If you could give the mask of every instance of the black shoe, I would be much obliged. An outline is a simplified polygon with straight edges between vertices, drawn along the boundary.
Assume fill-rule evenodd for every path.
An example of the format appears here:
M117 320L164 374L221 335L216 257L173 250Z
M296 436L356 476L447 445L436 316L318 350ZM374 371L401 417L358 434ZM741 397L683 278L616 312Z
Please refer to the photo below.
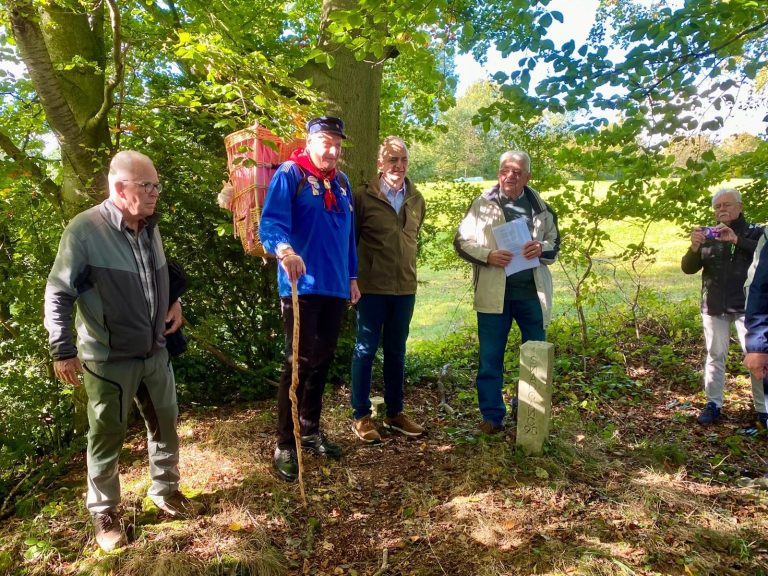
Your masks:
M697 422L702 425L708 425L717 424L721 417L721 410L715 403L710 401L706 405L697 418Z
M341 457L343 452L341 447L337 444L330 441L323 432L317 432L319 433L302 436L301 441L302 447L317 455L324 456L331 458L337 459Z
M273 466L279 478L285 481L292 482L298 478L298 465L296 452L294 448L288 448L282 449L278 446L275 450L273 458Z

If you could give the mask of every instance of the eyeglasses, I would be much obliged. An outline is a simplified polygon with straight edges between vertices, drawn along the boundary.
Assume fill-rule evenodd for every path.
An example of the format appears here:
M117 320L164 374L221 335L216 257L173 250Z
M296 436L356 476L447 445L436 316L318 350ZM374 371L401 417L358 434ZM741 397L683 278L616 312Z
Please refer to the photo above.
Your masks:
M713 209L716 211L722 209L729 209L739 204L737 203L731 203L727 202L725 203L720 203L713 205Z
M162 191L163 187L162 183L156 182L158 183L139 181L120 180L122 182L126 182L135 184L143 189L146 194L150 194L155 189L159 195Z

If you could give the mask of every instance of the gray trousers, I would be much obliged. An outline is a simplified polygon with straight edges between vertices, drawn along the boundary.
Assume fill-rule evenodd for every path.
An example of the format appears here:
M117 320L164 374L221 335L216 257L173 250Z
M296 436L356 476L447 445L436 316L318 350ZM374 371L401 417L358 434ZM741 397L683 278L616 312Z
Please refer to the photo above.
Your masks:
M167 351L164 349L150 358L84 363L84 383L88 398L88 412L89 426L87 452L88 486L86 505L92 514L116 507L120 501L120 488L118 461L126 433L130 402L135 401L144 420L147 430L149 460L152 483L148 493L155 501L178 490L179 478L179 444L176 426L178 412L174 375Z
M737 337L743 352L745 348L745 342L746 328L744 322L744 314L732 314L714 315L702 314L702 318L707 354L704 377L705 392L708 402L714 402L718 407L722 407L724 390L725 366L730 342L731 330L731 325L735 325ZM762 379L758 379L750 375L752 388L753 404L756 412L766 412L766 399Z

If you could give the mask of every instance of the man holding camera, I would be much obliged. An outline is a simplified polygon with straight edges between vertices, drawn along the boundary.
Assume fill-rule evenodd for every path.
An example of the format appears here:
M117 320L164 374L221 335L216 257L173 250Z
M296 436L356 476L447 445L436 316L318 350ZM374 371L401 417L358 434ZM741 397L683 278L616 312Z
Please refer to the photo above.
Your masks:
M747 223L742 213L742 201L738 190L728 188L719 190L713 197L712 204L718 225L714 227L695 228L691 233L691 244L681 263L682 271L691 275L702 269L702 292L701 311L707 354L704 378L704 386L708 402L696 420L701 425L716 424L720 420L723 401L725 366L730 339L731 325L735 325L739 341L743 351L745 344L745 305L744 284L763 228ZM759 425L766 426L765 399L762 380L752 376L753 401Z

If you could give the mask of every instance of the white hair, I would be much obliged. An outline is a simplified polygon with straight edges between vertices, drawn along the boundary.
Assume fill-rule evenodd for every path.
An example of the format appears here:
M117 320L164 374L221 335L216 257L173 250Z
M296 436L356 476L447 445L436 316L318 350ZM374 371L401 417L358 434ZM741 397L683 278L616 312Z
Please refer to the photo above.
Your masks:
M737 203L742 204L742 198L740 193L734 188L722 188L715 192L712 198L712 205L714 206L719 199L724 195L728 194L732 195Z
M521 161L525 164L527 173L531 173L531 161L530 157L526 152L522 151L507 151L502 154L499 161L499 170L501 170L506 162L511 161Z
M405 152L406 156L409 156L409 152L404 140L396 136L387 136L383 141L379 148L377 160L383 163L389 151L393 147L401 147Z

